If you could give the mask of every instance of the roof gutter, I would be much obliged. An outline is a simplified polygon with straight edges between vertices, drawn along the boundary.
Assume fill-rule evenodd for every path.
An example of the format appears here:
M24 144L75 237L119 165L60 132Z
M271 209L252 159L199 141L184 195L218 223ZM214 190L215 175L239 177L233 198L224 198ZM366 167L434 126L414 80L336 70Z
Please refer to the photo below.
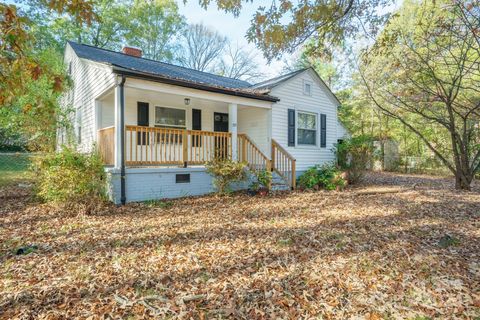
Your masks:
M211 92L218 93L240 97L248 98L272 102L277 102L281 100L276 97L266 95L262 95L251 94L247 92L241 91L231 90L224 88L205 85L206 84L195 83L178 79L174 79L132 70L127 69L113 65L112 64L112 69L113 73L120 75L138 79L146 80L178 86L195 89Z

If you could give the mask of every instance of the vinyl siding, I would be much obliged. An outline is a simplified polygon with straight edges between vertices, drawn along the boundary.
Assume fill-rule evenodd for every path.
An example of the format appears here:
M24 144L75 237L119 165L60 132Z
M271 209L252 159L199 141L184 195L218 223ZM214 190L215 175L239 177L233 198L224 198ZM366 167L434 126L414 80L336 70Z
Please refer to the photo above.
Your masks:
M63 107L66 108L72 107L74 111L70 118L75 135L78 133L78 126L81 125L81 144L77 147L82 151L90 151L96 139L95 122L95 99L108 89L114 87L115 83L115 77L109 68L105 66L83 60L77 57L71 47L67 44L64 59L67 69L71 61L71 78L73 82L72 87L69 92L67 92L62 100ZM78 137L75 137L74 141L78 141Z
M337 103L327 89L310 69L302 73L272 89L271 95L280 98L280 101L274 104L272 108L272 138L282 145L285 149L295 157L297 161L297 171L303 171L312 166L317 164L321 164L334 161L336 156L333 151L334 145L337 141ZM298 111L303 111L317 114L317 129L316 146L303 146L298 144L294 147L288 147L288 109L296 109L296 122L298 119ZM326 148L320 148L320 114L326 114L327 118L326 143ZM311 95L304 95L303 85L306 81L312 84L311 91ZM296 129L295 141L298 137L298 133Z
M238 130L237 128L238 133L246 133L255 143L266 156L270 156L270 143L269 132L268 127L269 123L268 119L270 110L265 109L253 108L243 108L238 110Z

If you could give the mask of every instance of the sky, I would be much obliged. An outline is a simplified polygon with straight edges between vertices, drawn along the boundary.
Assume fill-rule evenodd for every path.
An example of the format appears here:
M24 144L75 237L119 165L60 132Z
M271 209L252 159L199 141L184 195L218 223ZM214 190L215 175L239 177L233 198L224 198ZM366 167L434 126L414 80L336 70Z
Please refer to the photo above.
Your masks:
M276 76L283 72L284 61L288 56L282 57L280 61L273 61L268 65L266 59L264 59L262 53L246 40L245 35L250 25L250 21L259 6L265 5L266 6L271 4L271 0L260 0L249 3L242 2L243 7L240 15L237 19L232 14L217 10L216 5L212 5L206 10L200 7L197 0L190 0L185 4L180 0L178 3L180 13L186 17L188 23L201 23L218 31L229 38L233 45L237 43L241 46L243 46L248 50L253 50L256 54L256 58L259 67L262 72L267 78Z

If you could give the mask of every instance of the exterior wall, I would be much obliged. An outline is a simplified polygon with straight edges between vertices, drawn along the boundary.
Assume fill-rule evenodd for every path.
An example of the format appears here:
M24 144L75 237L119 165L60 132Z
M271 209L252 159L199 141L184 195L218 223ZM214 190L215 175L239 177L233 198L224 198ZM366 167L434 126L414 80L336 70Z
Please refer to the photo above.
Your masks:
M206 172L205 168L199 167L193 168L126 168L126 202L137 202L151 200L177 198L189 196L196 196L208 194L215 191L211 176ZM120 173L114 169L108 167L107 172L109 179L109 195L111 200L116 204L120 204ZM190 183L176 183L176 174L185 174L190 173ZM249 179L245 182L233 186L234 190L246 189L249 184Z
M238 133L245 133L251 138L264 154L268 157L270 156L271 148L271 140L269 127L270 125L269 116L270 118L270 110L255 108L243 108L238 110Z
M71 71L70 75L73 82L72 88L65 95L62 100L62 104L64 108L72 107L75 111L71 118L76 140L78 142L78 128L81 127L81 142L78 147L81 151L90 151L96 138L95 117L95 100L107 90L115 85L115 77L112 73L109 67L91 62L78 58L70 46L67 43L64 59L65 64Z
M279 102L273 105L272 110L272 137L288 151L297 161L297 172L299 173L314 165L335 161L335 155L333 151L334 145L337 141L337 106L338 102L334 99L326 87L310 69L281 84L271 90L271 95L281 98ZM314 113L317 115L317 146L304 146L296 144L295 147L288 147L288 109L292 109ZM326 148L320 148L320 114L326 114L327 118L326 141ZM304 95L303 88L304 81L308 81L312 84L311 91L311 95ZM296 141L299 136L296 131L295 135ZM296 120L298 119L298 115L296 115Z

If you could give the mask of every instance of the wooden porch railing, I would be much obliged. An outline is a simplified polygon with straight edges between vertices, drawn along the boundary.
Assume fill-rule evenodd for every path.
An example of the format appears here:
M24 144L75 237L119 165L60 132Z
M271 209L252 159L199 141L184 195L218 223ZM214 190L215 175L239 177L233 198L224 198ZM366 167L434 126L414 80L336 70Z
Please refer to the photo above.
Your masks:
M279 144L272 138L271 161L273 170L275 171L286 180L292 189L296 189L296 159L287 151Z
M131 165L202 164L213 159L217 156L232 158L232 142L231 133L189 130L168 128L159 128L127 125L125 132L125 148L126 164ZM287 181L291 188L296 189L296 160L280 145L272 138L271 161L246 134L238 134L238 161L246 161L251 170L274 170ZM108 127L98 130L98 146L100 154L106 165L114 165L114 127Z
M255 170L271 170L271 162L269 158L265 156L255 143L245 134L237 134L238 144L238 160L247 162L250 169Z
M106 165L114 165L114 129L113 125L112 127L108 127L98 130L98 150L102 159Z
M202 164L213 159L217 156L226 157L231 157L232 151L231 133L225 132L216 132L189 130L168 128L159 128L127 125L125 141L126 145L125 151L126 161L126 165L154 165L177 164Z

